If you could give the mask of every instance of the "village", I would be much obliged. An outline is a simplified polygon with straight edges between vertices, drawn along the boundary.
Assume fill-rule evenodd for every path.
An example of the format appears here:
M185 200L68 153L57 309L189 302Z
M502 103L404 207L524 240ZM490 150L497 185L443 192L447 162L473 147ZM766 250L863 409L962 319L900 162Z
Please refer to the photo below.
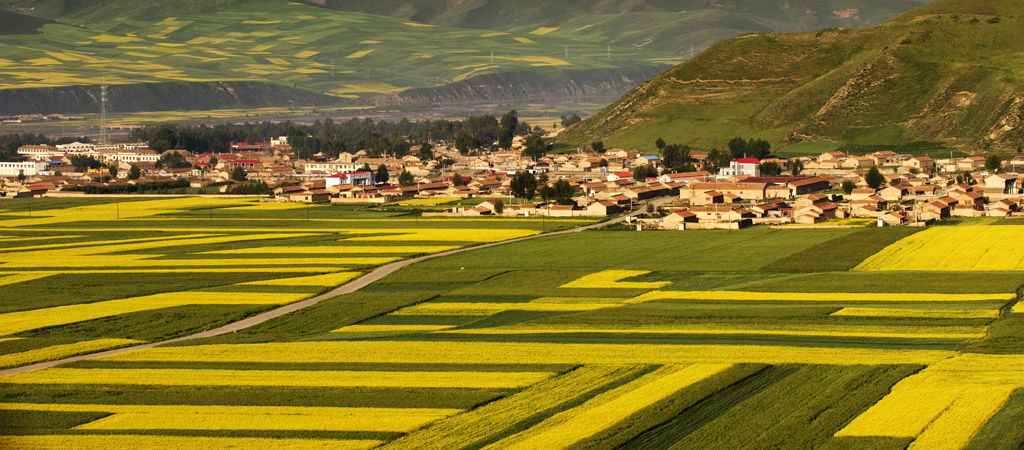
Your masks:
M52 146L25 145L17 150L19 162L0 162L0 197L78 196L93 193L138 192L131 187L173 186L193 189L210 188L227 195L240 185L257 182L266 189L264 201L370 205L399 204L414 199L459 199L452 207L423 214L450 216L501 216L600 217L635 211L640 212L636 225L642 229L736 229L758 224L820 224L846 219L874 219L879 226L920 225L951 217L1011 217L1024 215L1021 193L1024 182L1024 156L1001 162L998 168L986 167L986 158L978 156L942 159L883 151L856 157L837 152L798 158L799 164L783 173L762 174L762 167L788 167L789 161L769 156L765 159L737 158L716 173L703 170L707 152L692 152L694 172L674 173L662 166L660 157L629 148L547 155L535 159L523 155L523 139L518 137L510 150L479 151L467 156L441 141L431 150L432 158L420 158L421 146L413 146L405 157L371 157L365 150L329 158L319 153L309 160L298 159L284 136L265 143L239 142L223 153L193 153L171 149L159 154L144 143L122 144L75 143ZM515 189L516 174L529 174L535 186ZM571 189L571 195L551 196L555 188Z

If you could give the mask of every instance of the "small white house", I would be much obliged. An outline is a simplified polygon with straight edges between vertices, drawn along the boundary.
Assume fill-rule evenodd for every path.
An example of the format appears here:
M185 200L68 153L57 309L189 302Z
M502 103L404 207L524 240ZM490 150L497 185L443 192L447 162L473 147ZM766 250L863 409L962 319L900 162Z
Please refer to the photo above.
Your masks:
M344 185L362 186L375 185L375 176L372 172L364 171L359 172L352 172L344 173L328 176L326 179L326 188L328 189L335 186Z
M725 176L745 176L760 177L760 160L753 158L740 158L742 159L731 160L729 168L720 168L720 175Z

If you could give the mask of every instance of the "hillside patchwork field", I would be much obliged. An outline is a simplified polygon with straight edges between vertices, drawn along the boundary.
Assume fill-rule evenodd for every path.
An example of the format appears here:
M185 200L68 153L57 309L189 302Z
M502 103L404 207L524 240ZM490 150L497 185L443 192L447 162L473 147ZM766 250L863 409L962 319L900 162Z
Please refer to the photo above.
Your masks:
M1006 220L929 228L706 231L684 232L586 231L475 250L416 263L362 289L234 334L0 377L0 445L18 448L616 448L1018 448L1024 441L1019 425L1024 409L1024 313L1020 306L1024 274L1019 265L963 264L929 255L956 242L970 243L956 257L963 262L980 252L1016 252L1024 226ZM571 221L450 219L434 221L352 209L258 205L244 202L178 199L82 205L73 199L28 209L24 203L7 203L0 217L2 284L20 300L4 305L0 358L6 367L180 335L323 292L373 266L409 256L578 225Z

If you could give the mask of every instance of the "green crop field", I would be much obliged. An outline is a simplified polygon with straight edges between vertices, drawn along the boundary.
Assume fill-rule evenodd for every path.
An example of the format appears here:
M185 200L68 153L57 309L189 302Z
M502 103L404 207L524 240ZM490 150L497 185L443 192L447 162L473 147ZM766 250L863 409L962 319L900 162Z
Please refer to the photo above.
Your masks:
M15 448L715 448L1020 448L1024 353L1023 271L1005 260L1024 254L1023 225L967 223L920 230L911 228L657 232L609 230L580 232L479 249L413 264L352 294L339 296L237 333L0 377L0 446ZM404 213L202 199L118 201L101 200L8 201L0 206L0 283L13 297L0 310L0 360L7 367L178 336L315 295L387 261L584 224L578 221L417 219Z

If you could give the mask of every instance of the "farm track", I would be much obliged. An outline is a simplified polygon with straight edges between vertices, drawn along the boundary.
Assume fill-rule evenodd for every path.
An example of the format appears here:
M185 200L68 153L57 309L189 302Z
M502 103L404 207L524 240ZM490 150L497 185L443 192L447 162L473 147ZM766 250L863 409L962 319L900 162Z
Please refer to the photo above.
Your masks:
M629 214L607 221L555 232L545 233L432 254L395 262L377 268L363 276L351 281L328 292L306 300L290 304L210 330L163 341L115 349L19 367L0 371L0 377L20 374L53 367L64 364L107 357L134 351L148 349L162 345L213 337L240 331L315 305L322 301L342 295L353 293L396 272L402 268L419 262L469 251L524 241L541 237L554 236L596 229L624 222L626 218L636 216L642 213L642 208ZM656 207L672 198L654 201Z

